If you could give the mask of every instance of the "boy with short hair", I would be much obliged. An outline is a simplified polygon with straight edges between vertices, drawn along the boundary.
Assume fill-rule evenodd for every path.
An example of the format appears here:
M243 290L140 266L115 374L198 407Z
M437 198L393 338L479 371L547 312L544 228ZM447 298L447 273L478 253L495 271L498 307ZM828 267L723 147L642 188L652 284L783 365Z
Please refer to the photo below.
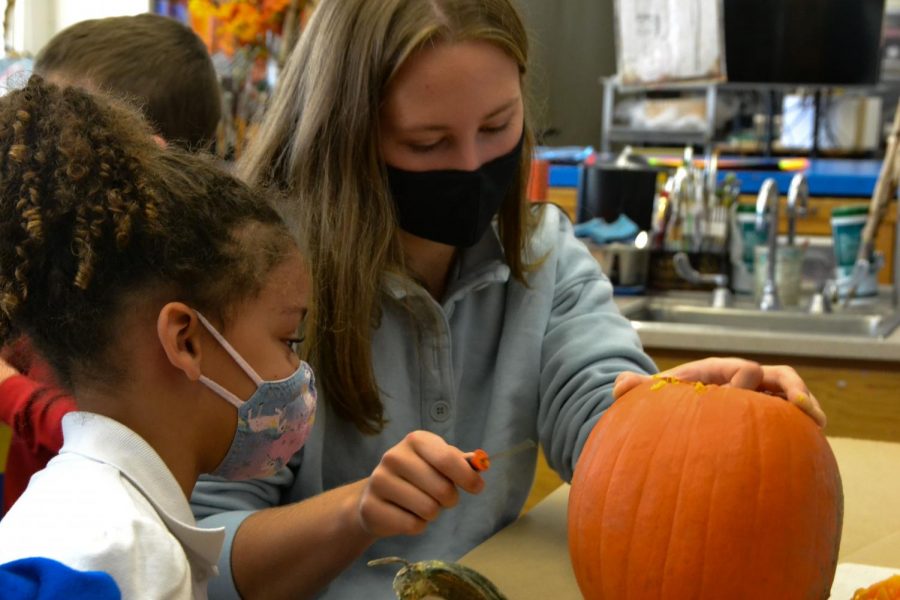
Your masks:
M213 63L202 40L188 27L173 19L153 14L141 14L134 16L113 17L79 22L56 34L40 51L35 60L35 72L54 82L84 86L96 91L109 93L137 105L154 128L168 143L177 143L192 149L207 149L214 140L221 113L221 95Z

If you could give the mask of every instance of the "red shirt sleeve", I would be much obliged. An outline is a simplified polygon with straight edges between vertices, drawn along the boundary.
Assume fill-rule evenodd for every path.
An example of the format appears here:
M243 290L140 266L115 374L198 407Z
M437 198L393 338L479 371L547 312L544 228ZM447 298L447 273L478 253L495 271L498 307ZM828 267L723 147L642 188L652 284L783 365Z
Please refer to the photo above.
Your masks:
M61 420L64 415L76 409L75 403L71 396L56 387L38 383L23 375L13 375L0 384L0 420L10 426L14 436L30 450L35 453L43 448L55 453L61 448L63 439L61 425Z

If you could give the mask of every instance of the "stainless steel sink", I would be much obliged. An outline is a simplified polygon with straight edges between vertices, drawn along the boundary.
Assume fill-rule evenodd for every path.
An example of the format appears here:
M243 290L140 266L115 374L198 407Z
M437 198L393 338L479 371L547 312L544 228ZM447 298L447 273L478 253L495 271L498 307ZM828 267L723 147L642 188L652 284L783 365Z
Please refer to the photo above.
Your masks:
M648 297L623 309L623 314L639 328L642 323L663 323L755 331L816 335L859 336L873 338L888 336L900 323L900 316L889 304L881 305L876 302L861 304L827 314L809 314L798 308L775 311L761 311L747 299L730 308L713 308L703 301L706 296L687 295L677 296Z

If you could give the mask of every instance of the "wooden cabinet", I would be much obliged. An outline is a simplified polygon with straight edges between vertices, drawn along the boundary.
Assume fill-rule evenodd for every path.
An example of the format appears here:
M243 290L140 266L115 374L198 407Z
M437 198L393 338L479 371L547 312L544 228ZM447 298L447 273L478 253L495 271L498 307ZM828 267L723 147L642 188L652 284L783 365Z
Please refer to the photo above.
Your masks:
M578 198L578 192L577 188L565 187L549 187L547 201L560 207L569 217L573 223L577 222Z
M829 419L825 431L828 436L900 442L900 364L888 362L814 358L755 355L740 355L764 364L786 364L796 369L820 404ZM689 361L705 357L710 354L688 351L662 350L650 348L645 349L662 371Z

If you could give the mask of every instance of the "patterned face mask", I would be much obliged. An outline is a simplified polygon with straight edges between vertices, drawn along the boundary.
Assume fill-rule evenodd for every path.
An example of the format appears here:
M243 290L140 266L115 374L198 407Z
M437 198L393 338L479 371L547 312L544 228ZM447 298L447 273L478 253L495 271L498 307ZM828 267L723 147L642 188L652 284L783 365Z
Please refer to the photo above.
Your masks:
M283 379L265 382L256 372L209 322L197 311L199 320L257 386L256 391L244 402L230 391L203 375L198 380L238 409L238 421L236 431L230 447L222 462L211 474L233 480L238 480L270 476L283 467L287 462L305 443L313 423L316 406L316 393L313 373L309 365L303 361L294 373Z

